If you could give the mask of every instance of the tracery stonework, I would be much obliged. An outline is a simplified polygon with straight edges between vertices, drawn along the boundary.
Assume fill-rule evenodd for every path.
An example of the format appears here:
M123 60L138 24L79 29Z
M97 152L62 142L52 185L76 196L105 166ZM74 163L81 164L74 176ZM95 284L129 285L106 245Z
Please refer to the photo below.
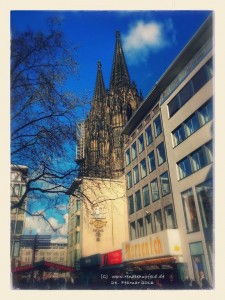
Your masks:
M103 76L101 66L101 62L98 62L98 67L94 95L92 102L92 107L88 117L85 122L85 127L84 158L82 166L82 176L105 178L115 178L119 177L123 174L124 164L124 155L123 151L124 143L124 136L121 134L124 126L138 107L142 98L141 93L138 93L135 83L131 82L121 44L119 32L116 32L116 40L113 63L109 90L107 91L104 84Z

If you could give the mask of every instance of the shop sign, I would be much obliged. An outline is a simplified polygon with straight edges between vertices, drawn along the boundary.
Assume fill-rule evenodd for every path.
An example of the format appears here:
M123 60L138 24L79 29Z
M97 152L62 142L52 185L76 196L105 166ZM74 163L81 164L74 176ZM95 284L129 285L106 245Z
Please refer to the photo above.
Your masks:
M80 265L83 267L87 267L92 266L101 265L101 254L94 254L96 255L87 256L89 257L84 257L80 259Z
M109 265L121 264L122 262L122 250L118 250L116 251L110 252L103 255L102 258L102 263L104 266Z
M178 256L182 255L180 239L179 235L179 231L176 229L167 229L169 230L162 231L158 233L149 235L148 236L133 240L123 243L122 250L123 261L130 261L138 259L147 259L166 256Z

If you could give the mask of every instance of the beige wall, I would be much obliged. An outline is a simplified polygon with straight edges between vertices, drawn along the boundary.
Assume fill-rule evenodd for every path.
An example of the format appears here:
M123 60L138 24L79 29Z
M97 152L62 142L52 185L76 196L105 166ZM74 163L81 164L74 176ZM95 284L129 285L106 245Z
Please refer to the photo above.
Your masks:
M80 246L68 247L69 256L73 255L76 247L80 248L82 258L93 254L110 252L122 248L122 243L128 239L128 231L127 206L125 192L125 184L123 176L120 180L116 180L89 178L84 178L80 186L80 193L77 200L81 200L80 215L80 234L81 232L80 241ZM100 232L99 241L96 235L98 229ZM72 234L73 229L70 229L70 223L69 225L69 234ZM72 196L69 203L75 202L73 197ZM71 211L75 211L72 208Z

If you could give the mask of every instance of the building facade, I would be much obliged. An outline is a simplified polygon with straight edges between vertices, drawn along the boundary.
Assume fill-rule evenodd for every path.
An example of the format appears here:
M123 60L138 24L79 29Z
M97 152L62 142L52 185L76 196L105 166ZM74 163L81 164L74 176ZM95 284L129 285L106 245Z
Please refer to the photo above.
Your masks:
M23 233L25 226L25 221L26 215L25 211L26 207L26 199L24 199L22 204L20 207L16 207L11 210L11 263L12 267L16 267L20 265L21 261L20 256L20 238ZM12 205L18 204L25 192L26 188L26 184L28 171L28 167L21 165L11 165L11 196L10 200Z
M208 281L213 285L213 166L213 70L212 64L213 56L212 25L212 16L210 16L162 76L139 108L126 125L123 132L127 137L125 148L125 173L127 184L127 192L129 219L130 242L123 244L123 260L131 261L139 265L155 263L157 258L159 264L163 264L165 257L167 261L174 260L177 266L181 263L179 272L183 277L187 275L201 285L199 274L203 271ZM142 252L134 251L141 246ZM172 242L173 248L168 247Z
M124 126L133 113L137 108L141 101L141 94L137 90L135 83L131 81L128 71L121 43L119 32L116 32L116 39L114 55L109 90L106 89L104 82L101 66L101 62L98 62L98 67L94 95L90 112L85 122L85 155L81 165L81 169L83 176L89 177L106 178L118 178L122 176L124 167L123 156L124 137L121 133Z

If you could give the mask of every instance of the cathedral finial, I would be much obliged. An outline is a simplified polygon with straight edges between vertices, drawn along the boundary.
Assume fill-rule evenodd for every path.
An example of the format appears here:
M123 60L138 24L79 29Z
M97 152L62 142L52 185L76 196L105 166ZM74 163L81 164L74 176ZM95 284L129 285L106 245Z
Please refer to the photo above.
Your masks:
M101 70L102 65L100 60L99 62L98 60L97 67L98 65L98 70Z

